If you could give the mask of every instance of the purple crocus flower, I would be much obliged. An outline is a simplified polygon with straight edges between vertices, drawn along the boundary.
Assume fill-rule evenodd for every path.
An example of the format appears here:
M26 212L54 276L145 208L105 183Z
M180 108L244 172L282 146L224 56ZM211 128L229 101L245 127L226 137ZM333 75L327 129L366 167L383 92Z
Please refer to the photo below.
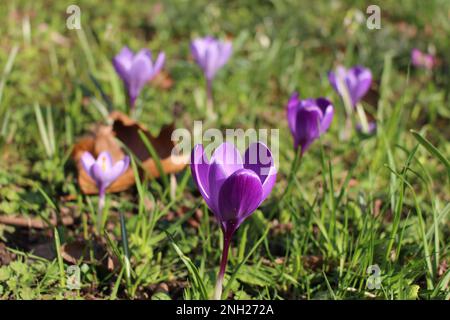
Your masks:
M294 91L289 100L287 106L287 118L290 130L294 138L294 148L297 149L300 145L302 154L307 150L314 140L327 131L333 119L334 109L330 101L324 98L319 98L315 99L311 98L302 100L299 99L299 94Z
M330 72L328 76L330 83L338 94L345 100L348 95L349 101L354 108L358 102L363 98L368 91L371 85L372 79L372 74L370 70L361 66L355 66L349 69L342 66L338 66L335 72Z
M411 52L411 58L412 64L416 67L422 67L427 69L430 70L434 67L435 63L435 59L434 55L421 52L418 48L413 48Z
M88 174L95 182L97 186L99 193L99 212L101 212L104 206L106 189L118 178L126 171L129 165L130 160L128 156L126 156L122 159L113 164L111 155L106 151L100 153L96 160L91 153L87 152L84 153L81 158L81 162L84 169Z
M214 299L220 299L230 243L233 234L244 220L252 214L269 195L276 180L276 169L272 155L267 146L259 142L250 145L243 158L233 144L223 143L213 153L209 162L201 144L195 146L191 156L191 169L193 178L202 196L220 224L224 237L224 246Z
M198 38L192 41L191 46L191 52L196 62L202 69L207 79L212 80L219 69L227 62L230 57L232 53L232 43L228 41L221 41L214 38L215 37L207 36L203 38Z
M207 107L211 110L213 105L212 88L212 80L219 69L224 66L229 59L232 53L232 43L228 41L221 41L210 36L195 39L191 43L191 53L197 63L203 71L206 79L207 103Z
M134 54L128 47L124 47L113 59L113 64L117 73L123 81L128 93L130 101L130 107L134 108L136 100L145 84L161 71L165 60L165 55L163 52L159 53L155 63L153 63L151 51L145 48Z

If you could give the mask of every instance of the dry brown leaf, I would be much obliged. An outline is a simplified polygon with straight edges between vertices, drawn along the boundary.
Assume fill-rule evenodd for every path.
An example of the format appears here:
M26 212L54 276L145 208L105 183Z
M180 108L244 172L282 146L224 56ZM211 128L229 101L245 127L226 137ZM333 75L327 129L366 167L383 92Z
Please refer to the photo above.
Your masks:
M162 167L165 173L176 173L184 169L189 159L188 155L174 157L170 154L175 145L171 139L171 136L174 129L174 125L167 125L163 127L157 137L153 137L146 128L124 114L114 110L109 116L113 121L112 126L100 125L96 128L93 135L80 139L78 143L74 146L74 150L72 155L77 164L78 174L78 182L83 193L88 194L94 194L98 192L95 183L85 171L81 164L80 159L85 150L89 152L95 157L102 151L108 151L115 162L123 158L125 154L116 139L120 140L142 163L144 169L149 176L155 178L159 178L159 173L154 160L150 158L150 154L141 139L138 132L140 130L145 134L157 153L160 159ZM131 166L126 172L110 185L106 192L119 192L125 190L134 185L135 181L134 175Z
M88 243L82 240L77 240L73 242L66 243L61 246L61 255L63 259L67 262L72 264L76 264L80 261L86 262L90 262L90 256L89 247ZM94 254L94 258L99 261L103 259L106 255L106 251L101 245L94 242L93 250Z
M164 71L159 72L155 77L150 80L150 83L154 86L160 89L164 90L168 90L173 87L174 81L171 77L167 72L163 70Z
M61 255L64 260L65 261L72 264L77 264L81 261L85 263L94 263L101 262L101 265L109 271L112 271L120 264L116 257L111 255L106 248L104 244L99 241L94 240L91 244L93 249L93 259L91 259L90 252L90 246L88 242L84 240L76 240L69 243L65 243L61 248Z

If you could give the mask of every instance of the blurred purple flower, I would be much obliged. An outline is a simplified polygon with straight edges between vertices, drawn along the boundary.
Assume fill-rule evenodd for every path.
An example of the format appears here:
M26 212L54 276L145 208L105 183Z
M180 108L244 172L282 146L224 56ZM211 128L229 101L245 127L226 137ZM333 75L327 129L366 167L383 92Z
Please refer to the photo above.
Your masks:
M196 62L202 69L204 73L206 78L210 81L213 79L217 71L227 62L230 57L232 53L232 43L228 41L221 41L214 38L215 37L207 36L202 38L198 38L192 41L191 46L191 52Z
M151 51L145 48L134 54L128 47L124 47L113 59L113 64L117 73L123 81L128 93L130 101L130 107L134 108L136 100L145 84L160 72L165 62L165 55L163 52L159 53L155 63L153 63Z
M117 161L113 166L111 155L106 151L100 153L96 160L91 153L87 152L84 153L81 158L81 162L84 169L87 173L95 182L99 191L100 202L99 203L99 209L102 209L104 204L104 199L106 191L110 184L123 174L128 168L130 159L127 155L121 160Z
M411 52L411 58L412 64L416 67L422 67L427 69L430 70L434 67L435 63L435 59L434 55L421 52L418 48L413 48Z
M224 245L219 274L214 295L215 299L220 299L222 288L222 283L225 272L229 247L232 236L244 220L254 212L270 193L275 183L277 172L272 155L267 146L259 142L250 145L243 158L233 144L223 143L213 153L209 162L201 144L194 146L191 157L191 169L193 178L202 196L220 224L224 235Z
M287 106L287 118L290 130L294 138L294 148L297 149L300 145L302 155L316 139L326 131L327 131L332 121L334 113L334 108L330 101L324 98L319 98L315 99L311 98L302 100L299 99L299 94L294 91L289 100Z
M342 66L338 66L335 72L329 72L329 81L337 93L343 98L347 92L351 103L353 107L363 98L370 88L372 80L372 75L370 70L361 66L355 66L349 69Z
M356 129L358 132L366 134L371 135L375 133L377 129L377 125L375 121L372 121L368 122L368 132L364 132L363 127L361 123L357 123L356 125Z

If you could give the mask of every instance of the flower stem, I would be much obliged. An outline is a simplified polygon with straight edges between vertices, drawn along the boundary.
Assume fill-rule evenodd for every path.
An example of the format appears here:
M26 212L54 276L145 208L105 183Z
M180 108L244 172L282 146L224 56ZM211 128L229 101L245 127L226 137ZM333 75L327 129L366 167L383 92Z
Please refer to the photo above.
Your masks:
M225 274L228 257L228 254L232 236L235 230L234 229L229 229L225 231L224 232L224 240L222 256L221 260L219 273L218 275L213 298L215 300L221 300L222 293L223 289L223 279Z
M280 202L288 195L289 195L291 191L294 184L296 174L298 170L301 161L300 161L302 157L302 152L301 147L300 145L296 151L296 154L294 160L292 164L291 171L289 176L288 183L286 190L283 194L280 200Z
M105 188L101 187L99 189L98 212L97 221L97 229L98 233L101 237L102 234L103 224L103 214L105 203L106 192Z
M207 77L206 82L206 97L207 95L206 104L206 108L208 116L214 116L214 104L212 88L212 79L208 79Z
M130 113L135 111L136 101L136 97L129 96L129 105Z
M359 103L357 103L356 108L358 116L360 119L360 121L362 128L363 133L368 134L369 132L369 127L367 118L364 110L361 104Z

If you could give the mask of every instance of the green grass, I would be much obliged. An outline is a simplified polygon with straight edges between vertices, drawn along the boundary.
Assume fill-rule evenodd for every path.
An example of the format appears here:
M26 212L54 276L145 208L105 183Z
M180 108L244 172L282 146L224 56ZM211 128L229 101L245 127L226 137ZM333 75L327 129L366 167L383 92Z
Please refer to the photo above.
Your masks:
M97 197L82 195L77 183L75 165L70 156L74 142L90 130L95 122L104 122L109 110L127 111L125 93L110 61L123 45L167 52L165 69L175 82L170 91L147 86L138 100L139 120L154 133L173 120L177 126L192 129L194 120L205 120L205 128L271 128L280 130L278 180L271 195L234 235L224 286L224 298L243 299L450 299L449 287L450 137L449 71L450 33L448 1L384 1L381 7L381 30L368 30L364 24L345 27L344 18L359 9L365 16L365 1L216 1L170 1L163 5L155 1L137 2L111 1L108 5L94 1L80 1L82 30L67 30L65 25L67 1L5 1L1 3L0 72L0 215L61 220L64 213L74 217L74 224L41 230L0 224L0 299L129 299L199 299L212 297L220 259L222 242L221 231L194 186L188 169L172 177L165 175L159 180L142 179L127 192L107 196L103 238L95 239ZM378 100L363 107L377 119L378 133L366 138L353 131L347 141L339 139L345 114L344 106L327 81L327 72L340 63L347 65L361 64L371 69L378 86ZM299 90L302 97L328 96L333 102L337 113L329 132L316 141L301 160L289 194L282 198L287 187L295 154L285 116L285 105L292 90ZM194 37L209 34L233 39L234 52L229 63L218 73L213 86L218 120L206 120L204 80L189 55L189 41ZM63 257L64 245L81 239L88 243L88 256L76 262L81 268L81 290L66 289L65 269L71 264ZM435 50L441 62L432 74L410 66L410 50L414 47ZM126 271L120 237L119 212L125 213L130 252L130 277ZM367 267L377 264L381 270L381 289L369 290ZM96 241L104 248L103 256L95 250ZM107 256L114 265L113 272L107 265ZM136 173L140 164L131 163Z

